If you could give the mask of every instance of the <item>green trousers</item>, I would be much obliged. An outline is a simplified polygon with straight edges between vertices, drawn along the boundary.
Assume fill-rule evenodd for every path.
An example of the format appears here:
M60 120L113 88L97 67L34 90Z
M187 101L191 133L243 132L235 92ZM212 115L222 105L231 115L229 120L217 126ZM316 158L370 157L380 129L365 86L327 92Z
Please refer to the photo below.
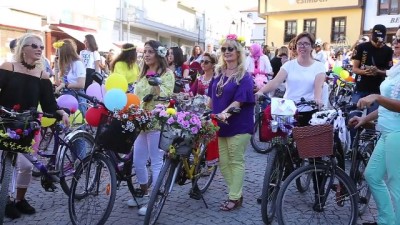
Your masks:
M244 153L249 142L251 135L249 134L240 134L230 137L218 137L219 149L219 162L220 170L227 184L228 188L228 195L230 200L237 200L241 198L243 186L245 166Z

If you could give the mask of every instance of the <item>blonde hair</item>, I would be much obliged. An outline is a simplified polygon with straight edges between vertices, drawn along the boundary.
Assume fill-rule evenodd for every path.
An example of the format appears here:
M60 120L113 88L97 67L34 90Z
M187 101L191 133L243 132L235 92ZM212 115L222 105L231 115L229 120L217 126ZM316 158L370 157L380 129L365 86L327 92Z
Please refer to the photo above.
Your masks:
M239 54L238 61L237 72L232 75L233 80L238 84L244 76L246 72L245 67L245 54L244 49L241 44L237 41L236 40L226 39L221 44L222 47L226 42L229 46L234 47ZM216 66L215 71L216 77L221 76L222 71L227 69L227 64L223 56L224 53L221 53L218 64Z
M71 39L63 39L62 42L63 42L62 46L61 46L57 49L59 58L58 61L60 72L60 77L61 77L66 73L69 66L75 61L81 60L78 54L77 53L77 47L75 42Z
M28 33L22 36L23 37L18 38L17 44L15 48L14 59L15 61L21 63L19 62L25 61L24 56L23 48L26 47L24 46L31 43L28 43L30 39L36 39L43 43L42 38L39 36L35 34L31 33ZM35 64L43 66L42 63L42 61L40 59L36 61Z

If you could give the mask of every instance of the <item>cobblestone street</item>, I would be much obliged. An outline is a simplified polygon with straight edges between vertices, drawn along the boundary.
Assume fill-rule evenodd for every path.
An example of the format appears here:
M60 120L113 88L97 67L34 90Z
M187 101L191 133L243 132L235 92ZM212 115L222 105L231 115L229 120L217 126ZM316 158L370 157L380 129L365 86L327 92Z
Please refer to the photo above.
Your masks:
M190 185L180 186L175 186L171 195L167 200L157 224L197 224L201 225L218 224L228 224L233 225L238 224L263 224L260 211L260 206L256 200L260 193L264 174L264 170L268 155L257 154L249 145L246 155L246 174L244 186L244 198L243 207L237 210L230 212L224 212L219 210L220 202L226 199L226 187L220 172L218 171L209 189L205 195L205 199L209 208L207 209L202 201L189 198L188 193ZM59 187L55 193L48 193L43 190L40 185L40 179L35 178L31 187L28 192L28 198L38 212L32 216L23 216L20 219L4 221L6 225L16 224L25 225L42 225L53 224L62 225L71 224L68 212L68 201L67 197ZM137 208L130 208L126 205L126 201L131 198L127 186L122 186L117 193L117 198L112 213L106 224L143 224L143 217L137 215ZM365 215L357 223L375 221L376 212L375 205L372 203Z

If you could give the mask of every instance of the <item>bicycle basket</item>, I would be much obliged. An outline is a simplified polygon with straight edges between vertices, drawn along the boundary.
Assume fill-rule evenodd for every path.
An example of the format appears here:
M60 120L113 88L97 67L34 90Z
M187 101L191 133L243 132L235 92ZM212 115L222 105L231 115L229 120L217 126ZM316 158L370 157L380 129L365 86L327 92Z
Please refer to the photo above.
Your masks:
M293 135L297 148L300 158L312 158L328 156L333 155L333 125L329 124L323 124L321 125L317 125L301 127L295 127L293 130Z
M193 136L189 134L185 131L180 129L176 129L166 124L163 124L161 130L159 144L159 148L167 152L171 151L170 150L170 146L173 145L177 154L180 155L190 155L191 152L194 146L194 140Z
M31 146L33 145L32 141L36 132L39 132L40 124L37 120L32 118L32 116L26 116L22 117L18 116L19 117L6 118L2 118L0 122L1 126L0 131L0 150L15 152L22 153L28 153L33 150Z
M111 115L103 114L99 126L97 130L95 143L107 150L110 150L119 153L126 154L130 152L135 141L141 130L138 123L135 121L131 121L134 126L134 130L126 130L122 127L126 125L125 123L115 118Z

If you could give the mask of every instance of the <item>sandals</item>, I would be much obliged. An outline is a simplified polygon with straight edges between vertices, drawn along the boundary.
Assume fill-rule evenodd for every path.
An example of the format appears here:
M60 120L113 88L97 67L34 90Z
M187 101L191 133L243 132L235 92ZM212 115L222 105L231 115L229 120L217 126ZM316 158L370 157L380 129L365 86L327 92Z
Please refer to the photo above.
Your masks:
M225 201L221 204L220 209L223 211L231 211L238 208L242 206L243 199L243 195L240 199L236 200L229 200L229 199Z

